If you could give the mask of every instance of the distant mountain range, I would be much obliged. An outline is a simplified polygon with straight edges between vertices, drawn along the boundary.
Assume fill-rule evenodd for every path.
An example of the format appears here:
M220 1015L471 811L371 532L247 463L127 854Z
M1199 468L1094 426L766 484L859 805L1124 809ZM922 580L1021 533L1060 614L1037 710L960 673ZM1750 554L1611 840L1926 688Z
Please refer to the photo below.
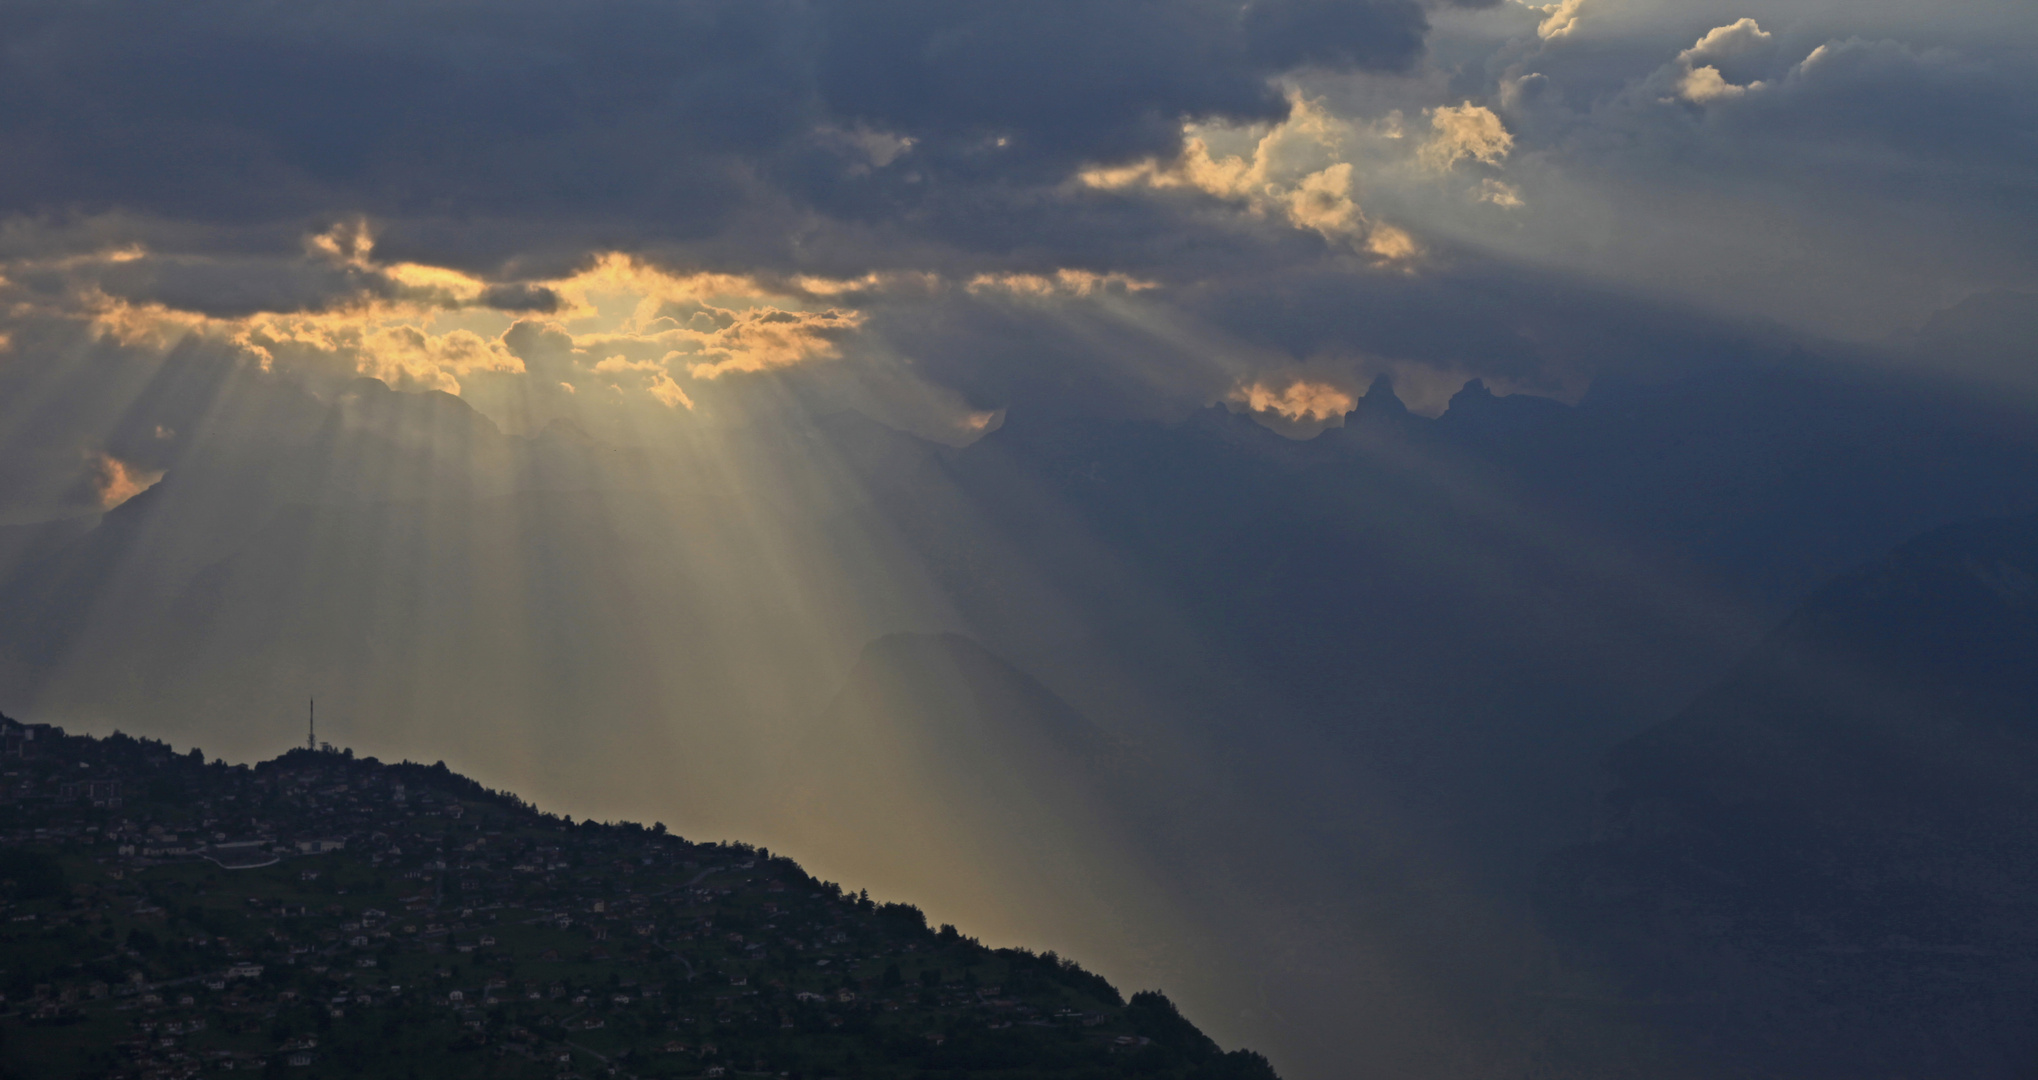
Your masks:
M1877 1076L2015 1078L2038 1072L2038 605L2038 517L1941 527L1816 591L1723 681L1675 718L1616 747L1609 760L1614 782L1597 840L1556 854L1544 865L1539 899L1565 950L1563 987L1584 1002L1573 1015L1601 1026L1644 1018L1662 1040L1655 1075L1820 1078Z

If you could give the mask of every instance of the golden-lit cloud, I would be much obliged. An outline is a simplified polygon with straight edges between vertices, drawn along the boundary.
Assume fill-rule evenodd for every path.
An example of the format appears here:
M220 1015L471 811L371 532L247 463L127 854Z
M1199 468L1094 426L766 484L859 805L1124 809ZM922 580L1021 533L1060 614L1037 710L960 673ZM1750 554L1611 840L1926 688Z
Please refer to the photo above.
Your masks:
M324 257L340 263L364 267L369 265L374 243L372 232L366 220L359 218L337 224L325 231L306 237L305 246L308 254Z
M238 317L215 317L172 308L157 302L137 303L97 293L87 296L87 314L96 331L124 345L167 349L189 336L209 339L240 349L266 370L279 365L348 372L378 378L395 386L460 392L460 378L480 372L522 373L524 364L495 337L485 337L467 328L431 329L433 312L402 303L376 303L316 313L260 313Z
M1410 234L1394 226L1382 224L1374 227L1368 234L1365 246L1367 252L1383 262L1405 265L1420 257L1423 251Z
M102 452L90 458L90 478L96 491L100 507L109 511L151 487L165 475L164 471L139 469L116 457Z
M644 389L651 397L670 408L683 407L691 410L694 406L692 399L677 383L668 372L661 371L654 374Z
M833 309L817 312L786 311L768 306L736 314L727 326L699 335L698 358L688 363L687 370L694 378L713 379L730 372L759 372L839 356L839 339L863 324L864 316L857 312ZM686 336L693 331L679 331Z
M1525 205L1518 188L1495 178L1487 178L1482 181L1478 197L1480 201L1491 203L1506 208L1518 208Z
M692 399L673 377L681 372L696 380L712 380L728 374L763 372L840 356L842 341L866 323L866 315L852 308L808 309L795 291L823 297L882 290L895 279L874 274L857 279L797 278L791 289L772 288L758 279L742 275L675 272L615 252L597 257L585 271L541 284L562 298L562 307L554 317L577 353L603 353L607 358L594 365L593 371L610 377L633 371L643 377L639 388L666 405L692 407ZM919 275L897 277L908 286L926 286Z
M595 375L604 375L609 388L620 392L627 384L634 389L641 389L665 408L693 408L693 400L675 379L666 365L671 362L671 355L659 361L633 361L619 353L594 366ZM557 383L569 393L577 393L572 383Z
M1279 124L1237 129L1223 125L1185 124L1183 151L1174 161L1147 160L1126 166L1091 168L1078 174L1078 180L1086 186L1103 189L1150 188L1191 188L1220 198L1248 200L1259 211L1282 207L1289 193L1324 169L1340 163L1339 154L1347 126L1314 101L1294 93L1290 98L1290 115ZM1234 153L1220 157L1212 151L1214 141L1232 141L1240 134L1258 134L1249 156ZM1319 180L1316 185L1320 190L1327 182Z
M1739 85L1728 82L1716 68L1708 65L1685 71L1677 83L1678 96L1688 101L1702 104L1720 99L1740 96L1762 84Z
M1755 18L1743 17L1732 23L1717 27L1707 32L1690 48L1680 54L1679 60L1688 64L1717 59L1740 54L1767 44L1772 40L1772 35L1761 28Z
M751 276L714 272L676 272L627 254L611 252L595 256L586 268L566 277L537 283L553 290L564 302L556 316L567 322L605 320L628 332L643 329L666 313L667 308L707 305L715 301L765 301L783 298Z
M1123 166L1096 167L1080 171L1076 180L1085 187L1106 190L1190 190L1243 205L1250 215L1275 218L1367 253L1414 248L1414 242L1403 230L1377 244L1370 238L1383 228L1365 215L1354 193L1356 179L1354 163L1345 156L1345 144L1353 129L1318 103L1298 93L1290 93L1290 115L1279 124L1240 127L1192 123L1184 125L1183 151L1173 160L1150 159ZM1251 139L1250 152L1219 155L1212 147Z
M1585 0L1559 0L1553 3L1540 5L1521 0L1524 6L1544 16L1539 23L1536 30L1538 37L1544 40L1560 39L1569 36L1578 28Z
M1675 61L1680 71L1675 83L1676 97L1699 104L1738 97L1763 88L1765 84L1759 80L1744 84L1736 84L1728 80L1716 66L1718 61L1755 50L1771 43L1773 35L1763 30L1754 19L1744 17L1733 23L1714 28L1701 37L1692 47L1681 52Z
M1419 160L1433 169L1445 170L1464 160L1472 160L1488 165L1497 165L1511 152L1514 140L1498 116L1488 108L1467 102L1458 107L1442 106L1430 111L1433 133L1418 153Z
M808 275L793 276L787 283L798 292L813 297L836 298L873 294L932 294L944 285L940 274L922 271L872 271L854 278L837 279Z
M37 281L62 280L63 289L11 290L0 303L33 295L42 315L84 323L97 338L157 354L200 341L264 370L309 376L327 385L364 375L404 390L450 392L513 424L542 425L548 418L619 409L698 410L709 387L856 356L857 364L824 379L829 388L934 438L968 441L998 426L1003 415L915 385L914 365L869 331L868 304L935 301L958 294L1044 305L1092 303L1154 292L1161 283L1119 271L1073 267L1027 272L987 272L951 281L928 271L890 269L845 276L744 274L677 268L621 252L594 253L568 272L506 283L442 265L381 260L371 227L356 221L305 237L302 256L228 262L123 249L70 258L60 275L36 265ZM1293 213L1325 230L1357 227L1357 206L1344 194L1346 167L1331 167L1326 183L1297 185ZM1402 257L1412 245L1398 232L1370 232L1374 258ZM248 278L279 275L281 284L248 289ZM703 418L746 415L746 409L704 411ZM251 301L289 310L246 310ZM0 269L25 269L26 263L0 261ZM221 295L217 310L196 310ZM141 263L116 275L110 266Z
M1364 224L1364 218L1350 193L1352 185L1352 165L1347 162L1341 162L1306 176L1283 196L1288 218L1299 226L1309 228L1327 236L1357 233Z
M105 282L108 268L153 257L143 249L128 247L13 268L66 277L70 289L61 295L45 290L29 302L44 315L83 321L95 335L127 347L166 351L191 338L236 350L262 368L374 377L400 388L461 393L464 382L478 375L528 375L524 357L509 345L510 330L531 309L544 312L548 329L567 345L561 371L547 370L545 386L573 394L586 379L628 396L636 393L669 407L693 407L693 398L682 382L786 368L840 356L842 342L865 324L866 316L851 306L815 304L814 299L939 288L939 278L925 274L872 274L849 280L807 276L778 286L748 275L671 270L626 254L605 252L564 277L503 284L450 268L417 263L377 262L372 229L358 220L306 237L302 269L344 268L312 279L341 291L295 299L299 309L226 314L191 309L148 294L119 295ZM1151 286L1121 275L1067 271L1043 280L1058 294L1086 295L1104 288L1133 291ZM187 263L164 263L162 276L188 269Z
M135 246L65 260L62 270L78 275L79 284L61 313L86 320L96 334L127 346L165 350L190 337L214 341L242 351L266 370L279 365L372 376L398 386L459 392L462 378L480 372L521 373L523 364L496 336L459 323L487 291L488 283L458 271L415 264L375 264L373 237L365 223L353 222L305 238L307 258L369 272L389 288L334 296L326 306L308 310L258 311L242 315L217 315L176 306L157 299L135 299L111 294L92 276L93 269L146 260L148 253Z
M524 364L497 339L486 339L464 328L434 335L411 325L381 326L364 332L355 327L336 328L341 350L350 349L356 358L356 372L395 385L415 385L458 393L460 376L486 371L522 373Z
M1264 379L1240 386L1233 391L1230 400L1254 412L1268 414L1291 422L1320 423L1343 417L1356 408L1358 399L1351 391L1324 381L1298 377L1283 383L1271 383Z

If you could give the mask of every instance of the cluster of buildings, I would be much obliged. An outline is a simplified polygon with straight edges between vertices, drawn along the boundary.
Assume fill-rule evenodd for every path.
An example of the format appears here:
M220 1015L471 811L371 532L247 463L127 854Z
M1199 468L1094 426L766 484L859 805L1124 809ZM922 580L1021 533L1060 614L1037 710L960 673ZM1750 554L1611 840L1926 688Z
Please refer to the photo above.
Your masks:
M1 721L0 858L0 1061L34 1054L55 1073L162 1079L241 1069L305 1069L305 1075L370 1075L390 1053L425 1075L457 1076L478 1062L535 1076L690 1076L822 1069L835 1057L882 1058L906 1031L924 1056L951 1053L961 1039L1081 1033L1103 1053L1116 1051L1115 1004L1044 979L1013 987L1017 960L810 878L789 861L741 845L693 844L642 826L578 824L550 816L435 766L389 765L329 750L300 750L250 768L126 736L92 739Z

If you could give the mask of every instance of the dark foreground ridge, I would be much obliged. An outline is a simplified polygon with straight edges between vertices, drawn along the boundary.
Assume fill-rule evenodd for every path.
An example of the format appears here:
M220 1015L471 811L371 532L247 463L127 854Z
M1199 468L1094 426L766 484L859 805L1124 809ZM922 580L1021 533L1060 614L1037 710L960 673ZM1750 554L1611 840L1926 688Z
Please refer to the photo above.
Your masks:
M744 844L686 842L659 825L572 823L436 765L386 764L333 749L298 750L249 768L120 734L98 739L0 718L0 992L0 1076L169 1078L249 1068L292 1077L706 1077L1151 1078L1273 1080L1267 1060L1251 1051L1223 1052L1155 991L1123 998L1106 980L1050 953L986 948L947 925L933 931L915 906L877 903L811 877L790 860Z

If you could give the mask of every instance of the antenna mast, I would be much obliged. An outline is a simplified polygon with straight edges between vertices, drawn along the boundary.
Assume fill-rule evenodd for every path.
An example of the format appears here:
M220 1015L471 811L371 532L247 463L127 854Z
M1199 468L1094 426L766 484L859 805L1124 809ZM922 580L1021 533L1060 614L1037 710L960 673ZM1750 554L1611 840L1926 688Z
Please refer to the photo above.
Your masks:
M307 749L315 752L317 747L315 737L315 698L311 698L309 704Z

